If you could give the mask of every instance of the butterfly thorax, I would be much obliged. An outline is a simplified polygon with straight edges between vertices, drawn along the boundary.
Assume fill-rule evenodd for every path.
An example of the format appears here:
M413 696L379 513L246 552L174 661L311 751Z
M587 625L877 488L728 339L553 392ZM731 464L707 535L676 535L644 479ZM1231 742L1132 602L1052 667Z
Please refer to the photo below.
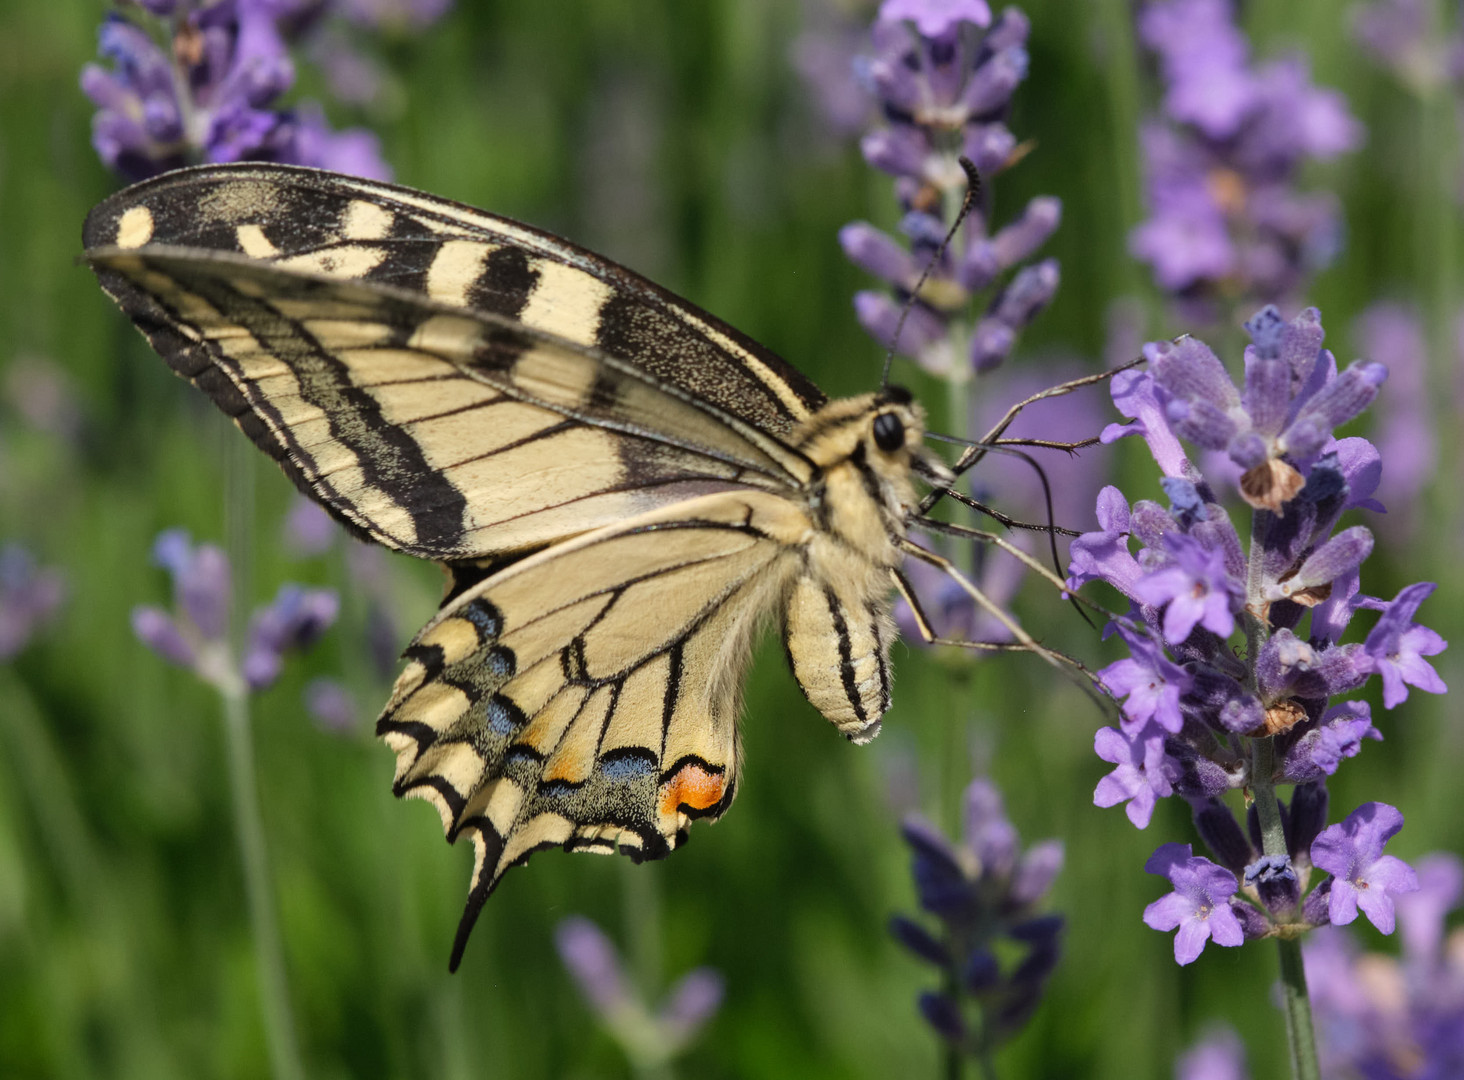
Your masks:
M924 463L928 454L919 443L924 431L924 410L904 397L873 394L831 402L812 416L796 434L795 445L816 467L807 489L808 509L815 525L804 545L802 571L791 586L784 610L784 642L795 674L807 698L851 740L864 743L877 734L880 716L889 705L889 647L896 634L891 614L893 578L908 517L917 503L911 474L917 457Z

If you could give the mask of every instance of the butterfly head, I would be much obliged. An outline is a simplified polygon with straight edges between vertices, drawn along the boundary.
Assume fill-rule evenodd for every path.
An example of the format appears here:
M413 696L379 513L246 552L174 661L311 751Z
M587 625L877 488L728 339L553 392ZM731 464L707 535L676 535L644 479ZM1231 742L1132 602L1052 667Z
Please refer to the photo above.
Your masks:
M891 385L874 394L832 401L807 421L797 444L818 467L835 505L851 509L872 499L885 522L882 532L899 531L917 502L912 481L912 473L938 486L954 482L947 467L923 445L926 426L925 412L907 390Z

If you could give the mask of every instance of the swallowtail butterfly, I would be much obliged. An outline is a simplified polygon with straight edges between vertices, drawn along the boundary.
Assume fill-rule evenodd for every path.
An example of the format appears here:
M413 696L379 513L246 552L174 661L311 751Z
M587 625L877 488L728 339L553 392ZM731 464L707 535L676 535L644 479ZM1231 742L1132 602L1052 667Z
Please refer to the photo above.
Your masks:
M431 800L451 841L466 832L477 849L471 891L451 957L455 969L478 912L506 869L548 846L661 858L682 842L693 820L719 818L737 790L739 686L759 624L777 622L795 677L811 703L856 744L873 738L889 701L893 594L904 554L933 558L905 537L919 506L913 477L944 487L952 473L922 446L924 412L899 388L831 402L797 370L724 323L622 267L540 230L409 189L297 167L245 164L182 169L130 187L95 207L84 226L85 255L105 288L174 370L208 395L298 486L358 536L445 566L452 581L440 611L415 638L376 730L397 755L394 792Z

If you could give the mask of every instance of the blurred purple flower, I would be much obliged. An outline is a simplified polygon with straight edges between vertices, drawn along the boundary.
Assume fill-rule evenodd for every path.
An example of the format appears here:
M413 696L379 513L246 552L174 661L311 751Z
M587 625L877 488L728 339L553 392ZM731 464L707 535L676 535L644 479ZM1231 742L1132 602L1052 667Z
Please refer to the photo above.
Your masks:
M1307 160L1330 158L1360 146L1363 131L1338 93L1312 86L1305 60L1298 55L1254 66L1228 0L1164 0L1145 6L1139 20L1140 39L1157 54L1165 87L1163 119L1146 122L1141 132L1151 216L1131 233L1130 251L1152 266L1159 286L1178 297L1195 316L1215 318L1214 301L1238 298L1242 304L1287 301L1301 292L1311 275L1332 261L1341 242L1337 201L1328 193L1303 194L1292 187L1299 167Z
M841 138L857 135L870 120L873 110L872 100L855 75L855 61L867 44L867 23L858 23L840 5L824 0L803 0L804 27L792 43L789 59L810 90L824 122L834 135Z
M556 945L562 961L586 999L603 1020L630 1006L633 999L632 991L618 954L608 937L591 921L582 917L571 917L561 921L555 932Z
M593 922L577 915L561 920L555 932L556 945L564 966L599 1019L634 1065L640 1068L661 1068L685 1051L719 1009L725 990L723 977L711 968L696 968L673 985L661 1005L652 1012L632 984L614 944Z
M23 650L37 631L51 620L66 598L66 583L59 571L39 566L32 555L18 544L12 542L0 547L0 661L8 660Z
M230 566L223 550L212 544L194 545L185 529L170 529L158 535L153 548L153 562L168 571L173 581L174 613L147 604L134 607L131 622L138 640L167 661L191 669L203 680L229 692L264 689L278 677L285 652L307 648L335 621L339 602L334 592L283 585L274 603L255 612L251 619L248 646L242 662L235 657L229 639L232 587Z
M168 14L166 50L141 26L118 14L108 14L99 34L99 52L113 67L88 64L81 73L81 88L99 109L93 120L93 144L104 163L128 179L139 179L173 168L204 161L266 160L333 168L379 178L389 175L373 135L363 130L330 132L318 106L303 105L296 111L279 108L277 99L294 85L295 72L285 37L285 19L304 16L291 5L261 0L224 0L211 4L178 3Z
M302 556L320 555L329 550L342 535L341 528L320 505L302 494L297 493L292 499L286 515L283 532L283 540L293 553Z
M1408 305L1391 302L1374 303L1356 321L1354 331L1362 353L1388 366L1387 392L1380 397L1374 440L1383 459L1388 462L1389 513L1379 525L1387 538L1399 543L1409 541L1419 524L1420 496L1434 474L1438 455L1433 419L1433 401L1427 384L1428 350L1417 312Z
M1414 870L1396 857L1382 854L1383 846L1403 827L1403 816L1397 809L1383 803L1371 802L1359 807L1340 824L1325 829L1311 846L1311 859L1316 867L1333 875L1330 894L1330 920L1333 925L1345 925L1355 920L1359 907L1381 933L1390 934L1394 928L1394 895L1418 890L1418 881Z
M1353 5L1349 11L1352 37L1375 62L1389 71L1403 84L1418 94L1423 95L1458 77L1457 61L1461 40L1458 32L1445 36L1438 32L1431 19L1432 5L1420 0L1377 0L1371 3Z
M1359 951L1354 940L1338 928L1327 928L1310 935L1303 950L1325 1076L1364 1076L1378 1080L1439 1080L1464 1075L1464 932L1449 933L1444 919L1459 906L1463 868L1457 855L1434 852L1417 862L1418 890L1394 897L1403 948L1402 957Z
M80 440L84 418L81 402L73 378L53 361L22 353L7 366L3 379L3 397L28 425L75 445Z
M1149 905L1144 912L1144 922L1153 929L1164 931L1178 929L1173 948L1176 962L1182 966L1197 960L1208 940L1227 947L1239 946L1244 940L1242 927L1230 905L1230 898L1240 887L1231 872L1201 857L1193 857L1190 845L1170 843L1161 846L1146 863L1145 871L1164 876L1174 885L1174 891Z
M977 779L965 791L963 840L955 845L919 814L907 816L901 830L912 851L912 870L920 906L937 920L938 934L908 916L893 917L890 932L909 952L944 972L944 990L921 993L917 1005L934 1031L962 1052L983 1057L1019 1031L1040 1001L1046 982L1058 959L1063 919L1035 913L1063 865L1063 847L1058 841L1046 841L1022 850L1017 832L1005 813L1000 792L988 781ZM975 1001L987 1019L979 1032L970 1030L961 1019L964 1002ZM1026 950L1022 959L1013 964L998 961L999 943L1015 943Z
M909 20L915 23L916 30L926 38L937 39L954 32L961 22L968 22L980 27L990 26L992 15L986 0L883 0L877 17L883 21Z
M374 29L408 29L419 30L442 18L452 8L453 0L337 0L337 7L349 20Z
M1233 1029L1226 1027L1211 1031L1182 1055L1176 1063L1175 1080L1249 1080L1249 1073L1246 1067L1244 1045Z
M353 734L360 730L361 725L358 707L354 697L346 687L337 680L322 677L311 680L304 689L303 698L306 709L320 730L334 734Z
M333 590L308 589L292 584L281 585L274 602L254 612L250 620L247 645L240 669L250 690L262 690L273 684L282 670L284 653L305 649L314 644L334 622L339 612L339 598Z

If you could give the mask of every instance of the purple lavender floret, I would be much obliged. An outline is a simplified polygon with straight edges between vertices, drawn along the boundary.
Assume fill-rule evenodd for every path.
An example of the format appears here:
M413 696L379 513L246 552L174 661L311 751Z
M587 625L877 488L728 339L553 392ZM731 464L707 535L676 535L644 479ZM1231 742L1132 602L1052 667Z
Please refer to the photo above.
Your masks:
M282 108L278 99L294 85L295 69L285 37L293 19L303 26L309 13L267 0L222 0L207 5L183 1L147 8L162 21L153 32L117 13L108 14L99 32L99 52L112 68L88 63L81 73L81 88L98 108L93 121L93 145L106 165L132 181L189 164L252 159L332 168L382 180L390 175L374 135L361 129L331 132L318 105Z
M1157 283L1200 316L1214 318L1216 304L1238 297L1245 303L1287 300L1299 294L1310 277L1331 262L1341 244L1338 201L1328 193L1305 193L1295 189L1296 172L1308 160L1325 160L1358 147L1363 132L1339 93L1313 86L1304 57L1292 56L1256 65L1227 0L1165 0L1145 6L1139 20L1140 38L1157 56L1165 88L1161 117L1147 122L1141 134L1151 215L1130 237L1131 253L1152 265Z
M954 844L918 814L907 817L901 830L913 853L912 869L921 908L936 919L936 933L914 919L897 915L890 921L891 934L913 954L943 972L944 989L921 994L918 1009L935 1032L962 1053L981 1056L1003 1043L1024 1025L1039 1002L1059 954L1063 919L1035 912L1062 866L1062 844L1049 840L1022 850L1016 830L1006 816L999 791L987 781L977 779L966 789L963 842ZM978 1028L964 1023L964 1007L971 1002L979 1006L984 1021ZM1001 941L1022 947L1022 958L1013 965L1003 959L1008 953Z
M950 379L998 367L1009 355L1022 329L1052 300L1061 276L1054 259L1026 266L1061 221L1061 203L1053 197L1034 198L1014 221L995 229L979 204L925 280L896 343L895 327L922 271L930 264L967 190L968 179L958 160L962 155L974 163L985 185L1018 158L1017 139L1004 124L1013 92L1026 76L1028 21L1013 7L994 19L985 0L886 0L871 31L872 53L858 59L856 73L888 123L863 137L860 147L868 164L893 176L902 215L901 241L862 221L843 229L839 240L852 261L888 284L894 295L866 290L855 297L856 316L873 338ZM988 296L980 318L964 319L978 294Z
M1438 633L1412 621L1420 605L1436 589L1434 583L1418 583L1404 588L1382 614L1362 646L1383 681L1383 701L1385 708L1393 708L1408 698L1408 684L1431 693L1444 693L1448 688L1425 658L1441 652L1447 644Z
M1323 830L1311 848L1312 862L1316 867L1333 875L1329 911L1331 924L1340 926L1355 921L1359 907L1379 931L1389 935L1394 929L1394 895L1418 890L1418 881L1414 870L1397 857L1382 854L1383 846L1403 827L1403 816L1397 809L1383 803L1371 802L1358 808L1341 823Z
M1240 921L1231 909L1230 899L1240 887L1232 873L1202 857L1194 857L1189 844L1168 843L1158 848L1145 865L1145 871L1167 877L1175 890L1149 905L1144 912L1144 922L1156 931L1178 930L1174 944L1175 961L1182 966L1193 962L1201 953L1207 941L1212 940L1218 945L1233 947L1243 943L1244 935Z
M1380 364L1358 362L1343 370L1325 348L1319 314L1310 308L1288 322L1269 306L1247 323L1244 386L1236 386L1217 355L1195 338L1145 347L1149 368L1115 380L1111 396L1132 421L1104 432L1109 440L1136 434L1146 441L1159 467L1169 506L1143 499L1130 505L1118 488L1104 489L1096 505L1099 528L1072 543L1071 587L1102 580L1129 600L1128 614L1109 623L1130 654L1097 672L1099 684L1120 704L1121 726L1099 731L1094 750L1115 768L1099 782L1093 801L1103 807L1124 803L1136 827L1148 826L1156 800L1176 793L1193 803L1197 831L1231 874L1245 874L1245 901L1234 900L1246 937L1267 936L1353 918L1357 905L1386 923L1387 891L1406 887L1407 873L1381 854L1381 827L1362 832L1357 815L1325 832L1326 779L1370 740L1381 739L1367 702L1347 698L1378 677L1385 709L1405 702L1411 687L1439 694L1447 689L1428 659L1447 647L1438 633L1414 621L1433 584L1409 584L1390 602L1362 593L1362 566L1374 545L1365 525L1340 526L1348 510L1375 510L1382 463L1376 448L1359 437L1336 438L1332 431L1371 404L1387 374ZM1278 784L1297 784L1290 822L1280 809L1285 851L1267 849L1254 815L1245 838L1221 798L1230 789L1273 789ZM1249 508L1248 544L1223 506L1224 490L1197 468L1183 443L1222 453L1240 469L1232 490ZM1335 875L1306 893L1312 864ZM1351 626L1359 613L1376 618L1361 636ZM1378 888L1364 897L1360 874L1376 874ZM1368 813L1390 821L1396 811L1369 803Z
M29 551L15 543L6 543L0 550L0 661L7 660L21 652L40 628L50 621L66 598L66 581L57 570L40 567Z

